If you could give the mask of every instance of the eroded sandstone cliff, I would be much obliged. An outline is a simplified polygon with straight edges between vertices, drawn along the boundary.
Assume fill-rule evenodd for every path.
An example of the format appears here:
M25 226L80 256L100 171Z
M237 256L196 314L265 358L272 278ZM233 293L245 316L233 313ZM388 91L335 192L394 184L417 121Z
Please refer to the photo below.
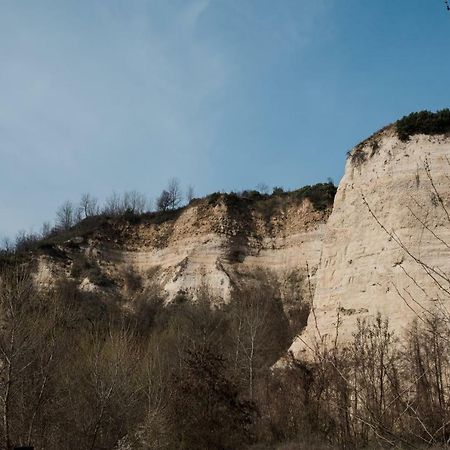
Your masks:
M388 126L352 150L347 161L345 174L339 185L332 214L329 219L324 239L322 256L317 275L317 284L311 313L305 330L292 345L291 350L298 357L307 357L318 342L324 342L329 345L348 343L359 319L372 318L378 314L389 319L392 328L399 337L412 320L423 320L426 315L446 313L450 310L449 280L450 268L450 137L443 135L414 135L404 142L398 138L395 126Z
M194 298L199 289L206 287L217 301L228 302L235 290L261 269L277 283L287 316L297 330L305 323L322 249L322 243L326 222L330 214L335 190L332 185L323 184L317 188L270 196L242 196L218 194L194 201L188 206L177 211L127 218L95 218L86 221L71 231L69 236L61 235L40 247L45 253L40 258L39 282L50 283L63 275L76 280L80 288L86 290L103 290L129 299L127 278L138 278L141 290L156 284L164 291L168 302L181 295Z

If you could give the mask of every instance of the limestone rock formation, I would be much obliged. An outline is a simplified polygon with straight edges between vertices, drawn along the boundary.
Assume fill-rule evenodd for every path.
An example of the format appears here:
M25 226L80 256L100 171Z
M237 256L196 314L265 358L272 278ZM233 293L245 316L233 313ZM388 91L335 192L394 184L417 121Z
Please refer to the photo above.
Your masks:
M180 295L194 298L199 289L206 287L219 302L228 302L234 290L261 269L269 274L279 286L286 313L291 322L297 322L296 328L305 324L316 272L320 259L325 225L331 210L335 190L332 186L324 184L325 190L330 188L330 195L325 195L325 202L317 205L300 191L282 195L251 197L218 194L194 202L180 210L132 220L104 219L98 224L81 223L80 229L71 232L83 234L70 237L58 236L40 259L39 282L45 285L63 274L77 280L80 289L92 291L96 284L113 294L122 293L124 298L131 297L127 291L127 277L139 278L142 288L156 284L165 292L168 303Z
M291 350L296 357L307 357L318 342L325 342L328 346L345 344L350 338L358 320L373 317L379 313L389 319L391 326L399 337L414 319L421 320L428 314L450 312L450 137L443 135L414 135L404 142L397 137L395 126L388 126L352 150L347 161L345 174L339 185L332 213L327 224L312 311L306 329L293 343Z

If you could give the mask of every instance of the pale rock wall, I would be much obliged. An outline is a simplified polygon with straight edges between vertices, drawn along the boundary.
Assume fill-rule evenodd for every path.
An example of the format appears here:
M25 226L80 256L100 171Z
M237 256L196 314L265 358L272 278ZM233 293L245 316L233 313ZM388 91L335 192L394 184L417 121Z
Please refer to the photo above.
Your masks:
M73 264L81 258L95 262L103 274L114 282L110 286L97 288L85 273L77 281L81 290L104 292L111 295L122 294L124 299L133 299L126 287L126 272L132 272L139 275L143 288L158 285L166 294L167 303L171 301L180 293L195 298L199 290L205 286L219 303L229 302L235 286L242 286L262 270L278 283L286 314L297 329L305 321L304 317L312 300L316 272L321 257L323 236L331 208L318 211L308 199L302 200L282 197L269 199L270 205L251 200L230 200L221 195L215 202L207 199L198 201L158 223L146 220L134 224L125 220L109 221L94 231L88 238L76 237L57 245L55 250L65 256L59 259L46 255L40 256L37 280L41 286L48 286L62 275L70 277Z
M448 277L450 273L450 218L445 210L450 211L450 137L414 135L408 142L401 142L396 136L394 127L388 127L355 149L347 161L345 174L339 186L324 239L322 257L317 276L317 285L313 302L314 311L309 315L307 328L292 344L291 350L296 357L309 358L316 342L324 341L329 346L334 344L339 317L338 344L344 344L350 340L358 319L372 318L379 313L389 319L391 326L400 337L413 320L423 318L427 312L450 312L450 301ZM440 202L424 169L428 163L433 181L443 201L444 207ZM403 250L396 239L405 245ZM395 236L389 236L387 232L395 232ZM377 220L387 229L383 230Z

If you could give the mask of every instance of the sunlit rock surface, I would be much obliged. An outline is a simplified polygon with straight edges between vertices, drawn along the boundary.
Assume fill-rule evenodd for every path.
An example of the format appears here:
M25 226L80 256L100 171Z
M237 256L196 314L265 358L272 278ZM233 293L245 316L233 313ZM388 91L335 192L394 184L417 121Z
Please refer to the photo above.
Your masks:
M345 174L340 183L324 239L322 256L317 275L317 285L313 302L314 308L308 319L307 327L292 345L291 350L296 357L311 357L311 351L318 342L325 342L328 346L345 344L352 336L358 320L373 317L379 313L389 319L391 326L399 337L414 319L422 320L426 314L450 311L448 276L450 272L450 137L417 135L404 143L397 138L394 127L390 126L374 135L351 152L347 161Z

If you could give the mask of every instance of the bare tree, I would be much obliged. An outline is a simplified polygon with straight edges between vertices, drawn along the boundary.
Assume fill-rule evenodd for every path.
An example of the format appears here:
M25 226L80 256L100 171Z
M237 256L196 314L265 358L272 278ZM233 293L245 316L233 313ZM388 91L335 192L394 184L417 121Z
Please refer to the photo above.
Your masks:
M81 340L80 345L81 358L85 378L82 383L82 393L90 405L80 418L82 428L87 430L86 437L86 448L116 448L118 443L126 434L126 428L123 423L125 419L129 420L132 416L134 423L138 421L138 403L141 399L142 389L138 378L140 355L139 348L131 331L125 326L116 327L109 325L106 335L102 330L94 329L91 335Z
M154 210L155 206L155 202L153 198L149 197L147 199L147 207L146 205L147 212L150 212Z
M84 217L83 218L83 213L80 207L76 207L74 210L74 224L76 224L82 221Z
M122 201L122 207L124 211L128 211L134 214L141 214L145 211L147 202L145 196L137 191L133 190L134 191L128 191L124 193Z
M169 206L172 210L178 208L182 200L182 194L179 181L175 178L173 178L169 181L167 190L169 194L170 204Z
M48 398L49 381L56 358L56 347L60 341L56 337L59 307L51 298L45 298L35 291L30 270L25 266L18 266L0 272L0 308L2 325L0 332L0 399L2 448L11 449L14 442L30 445L40 415L44 414L45 402Z
M19 252L24 251L29 251L35 246L38 241L40 237L39 235L32 232L28 232L21 230L16 234L15 245L15 250Z
M88 193L83 193L79 205L79 210L80 208L82 214L82 218L85 218L97 215L99 214L98 200L90 194Z
M67 230L74 226L76 221L75 220L75 209L73 203L69 201L66 201L59 207L56 213L56 225L57 229L62 230Z
M167 353L162 351L163 343L160 339L150 339L147 350L142 358L142 386L145 397L145 410L144 419L140 429L140 441L149 448L161 449L170 448L171 436L170 424L167 412L170 395L169 393L170 387L168 381L170 376L171 368L169 362L170 358Z
M120 195L115 192L113 192L106 200L103 209L103 213L107 215L113 216L117 216L123 213L122 202L120 196Z
M193 200L195 195L194 188L192 185L188 185L187 189L186 190L186 201L188 205L192 200Z
M182 194L179 182L176 178L173 178L169 181L167 189L163 190L157 200L157 209L160 211L172 210L176 209L180 205L182 198Z
M166 211L170 209L171 200L170 199L170 195L168 191L167 190L163 190L157 200L157 210L160 211Z
M2 240L1 247L2 251L6 253L11 253L13 252L15 247L13 241L8 237L4 237Z
M270 275L262 270L258 270L254 275L255 280L247 280L248 286L242 287L236 295L231 307L232 327L232 332L235 348L233 357L235 371L240 371L246 380L249 396L253 400L255 389L255 381L262 369L275 362L290 340L289 325L281 307L277 283Z
M263 182L261 182L257 184L256 189L258 192L264 195L268 195L270 191L270 190L269 186L265 183Z
M50 223L49 222L45 222L42 224L40 236L44 239L48 237L52 234L52 227Z
M12 448L11 423L12 411L11 413L12 390L16 375L23 367L23 361L20 360L24 353L28 348L27 344L24 340L22 324L23 319L22 310L30 296L31 288L31 281L27 273L19 269L15 271L1 274L0 303L2 315L2 332L0 339L1 378L0 389L0 398L2 410L2 431L4 448L8 450Z

